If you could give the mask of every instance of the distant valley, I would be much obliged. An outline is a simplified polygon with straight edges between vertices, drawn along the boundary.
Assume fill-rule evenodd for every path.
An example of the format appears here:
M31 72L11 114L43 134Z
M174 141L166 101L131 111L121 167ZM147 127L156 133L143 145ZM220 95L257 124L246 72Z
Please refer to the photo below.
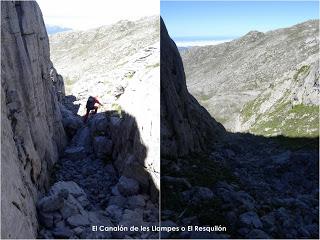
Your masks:
M225 126L228 130L236 132L249 132L260 135L269 136L281 135L294 137L299 136L317 136L319 128L319 118L318 114L319 96L319 20L312 20L287 28L279 29L264 33L256 31L252 31L240 38L219 45L187 48L180 50L184 65L188 89L209 112L215 118Z

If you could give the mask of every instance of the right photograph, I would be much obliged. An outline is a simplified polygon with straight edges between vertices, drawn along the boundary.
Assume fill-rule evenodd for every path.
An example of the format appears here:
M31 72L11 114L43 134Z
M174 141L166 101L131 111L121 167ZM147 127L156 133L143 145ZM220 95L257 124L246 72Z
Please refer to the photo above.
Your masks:
M161 200L160 207L161 239L298 239L302 238L319 239L319 74L319 1L281 1L277 2L243 1L160 1L160 23L161 37L160 41L161 117Z

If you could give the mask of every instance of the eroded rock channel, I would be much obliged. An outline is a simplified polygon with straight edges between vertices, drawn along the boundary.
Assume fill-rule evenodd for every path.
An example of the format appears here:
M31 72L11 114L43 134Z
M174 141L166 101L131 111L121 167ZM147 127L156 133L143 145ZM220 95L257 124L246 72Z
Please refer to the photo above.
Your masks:
M105 112L91 115L87 123L83 123L81 117L75 114L76 110L69 102L68 106L60 105L65 129L70 139L69 143L52 170L52 184L47 194L38 201L37 206L40 228L39 237L46 238L158 238L158 233L152 232L110 231L92 231L92 226L115 227L120 226L125 227L138 226L145 226L158 225L158 202L151 199L147 190L135 179L121 175L113 163L113 153L118 153L117 144L115 130L124 127L121 125L133 116L126 114L119 115L114 112ZM127 145L133 143L128 141Z

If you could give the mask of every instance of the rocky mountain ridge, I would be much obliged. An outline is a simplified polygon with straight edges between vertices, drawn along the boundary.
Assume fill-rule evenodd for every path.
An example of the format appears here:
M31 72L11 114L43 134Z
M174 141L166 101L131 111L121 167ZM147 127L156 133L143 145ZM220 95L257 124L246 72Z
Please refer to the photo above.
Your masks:
M296 131L297 125L290 123L290 119L294 119L307 125L309 136L315 135L318 130L317 120L316 109L319 104L319 65L316 60L319 53L319 20L311 20L288 28L271 31L265 33L253 31L238 39L225 43L213 46L199 47L190 48L181 54L185 68L188 88L203 105L208 109L210 113L228 129L234 131L247 131L264 135L276 135L283 134L288 136L299 135L306 130L302 128ZM290 114L290 109L298 103L302 105L303 110L292 115L284 124L292 127L284 129L276 125L276 120L272 115ZM277 107L280 103L281 98L285 104L287 110L277 112ZM277 90L277 98L273 95L267 96L270 88ZM266 108L265 104L272 108L268 112L264 110L257 110L261 107ZM313 120L309 122L302 118L305 113ZM265 113L259 115L255 114L256 111ZM260 106L263 97L264 106ZM260 121L264 124L254 124ZM254 104L256 109L251 109Z

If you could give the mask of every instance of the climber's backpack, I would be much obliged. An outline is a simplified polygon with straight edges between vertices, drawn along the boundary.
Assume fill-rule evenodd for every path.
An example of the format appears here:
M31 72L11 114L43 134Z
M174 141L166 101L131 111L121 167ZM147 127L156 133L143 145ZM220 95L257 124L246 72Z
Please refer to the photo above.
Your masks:
M91 110L94 109L95 100L94 97L90 96L87 101L86 106L86 108Z

